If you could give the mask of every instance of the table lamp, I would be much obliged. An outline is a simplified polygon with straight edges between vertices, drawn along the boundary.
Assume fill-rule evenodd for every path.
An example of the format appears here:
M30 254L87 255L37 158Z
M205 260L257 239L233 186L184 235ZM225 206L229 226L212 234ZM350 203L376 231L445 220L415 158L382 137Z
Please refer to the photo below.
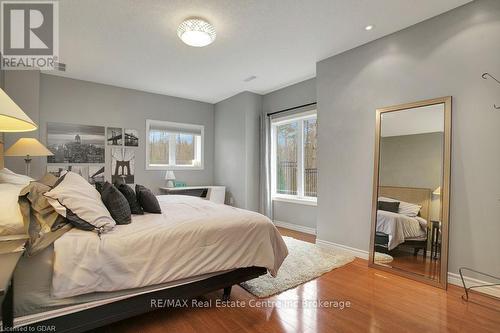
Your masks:
M175 175L173 171L167 171L165 175L165 179L167 182L166 186L169 188L171 187L175 187L174 181L176 180Z
M23 132L36 130L37 126L22 110L1 88L0 91L0 132Z
M30 168L31 156L50 156L54 154L49 150L35 138L22 138L17 141L9 148L5 152L5 156L24 156L26 164L26 175L30 176Z

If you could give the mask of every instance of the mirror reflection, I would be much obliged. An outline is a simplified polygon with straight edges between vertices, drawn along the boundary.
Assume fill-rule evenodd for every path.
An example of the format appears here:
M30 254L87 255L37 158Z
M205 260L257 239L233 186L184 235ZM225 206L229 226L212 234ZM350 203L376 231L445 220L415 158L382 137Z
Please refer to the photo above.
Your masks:
M379 155L379 173L375 239L374 244L374 263L413 273L440 282L441 253L442 209L441 191L443 178L445 104L436 104L421 107L381 113L380 120Z

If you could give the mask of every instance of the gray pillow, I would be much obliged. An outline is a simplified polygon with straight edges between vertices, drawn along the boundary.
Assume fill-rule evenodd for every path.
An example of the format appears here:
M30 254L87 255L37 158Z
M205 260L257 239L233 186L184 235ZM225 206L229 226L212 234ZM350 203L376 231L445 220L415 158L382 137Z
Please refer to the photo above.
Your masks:
M400 202L394 202L378 201L378 210L388 211L389 212L398 213L399 209Z
M124 195L128 202L130 207L131 213L134 214L142 215L145 213L144 212L142 208L137 200L137 197L133 189L129 186L125 184L119 184L114 186Z
M145 212L160 214L161 214L161 209L158 201L155 195L147 188L141 185L136 185L136 188L135 188L137 199L140 204Z
M131 223L131 210L128 202L126 197L114 186L108 182L105 182L103 186L101 194L101 198L104 204L117 224L127 224Z

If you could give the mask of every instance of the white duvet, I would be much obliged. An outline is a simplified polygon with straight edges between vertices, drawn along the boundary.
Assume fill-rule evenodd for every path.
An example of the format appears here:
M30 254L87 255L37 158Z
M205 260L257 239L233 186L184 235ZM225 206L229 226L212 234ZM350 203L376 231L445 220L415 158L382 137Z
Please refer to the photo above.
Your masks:
M392 250L402 243L407 239L425 239L426 235L427 221L420 217L411 217L401 214L381 210L377 210L377 222L376 231L388 234L389 238L388 249Z
M74 229L66 233L54 243L54 264L52 282L52 295L57 298L67 297L94 292L114 291L148 286L200 275L245 267L258 266L267 268L274 276L288 253L287 248L279 232L268 218L260 214L215 203L195 197L167 195L158 197L162 210L162 214L133 215L132 223L128 225L117 225L113 230L98 237L96 233Z

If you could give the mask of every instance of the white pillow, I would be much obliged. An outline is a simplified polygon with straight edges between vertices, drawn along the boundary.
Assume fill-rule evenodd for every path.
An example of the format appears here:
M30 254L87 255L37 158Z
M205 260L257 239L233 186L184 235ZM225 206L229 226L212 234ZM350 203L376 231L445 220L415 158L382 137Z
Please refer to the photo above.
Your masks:
M27 185L32 181L35 179L25 175L17 174L6 168L4 168L0 170L0 183L6 183L18 185L22 185L26 186Z
M378 201L393 202L400 202L398 213L404 215L411 217L416 217L420 211L420 210L422 206L415 204L410 203L395 199L391 198L384 197L380 197L379 196Z
M0 183L0 236L14 235L25 234L25 231L23 218L18 201L20 192L24 187L26 185L19 185L7 183Z
M99 192L82 177L74 172L68 172L59 178L58 182L54 188L43 195L47 197L49 202L59 214L67 218L69 222L78 228L86 230L95 230L101 233L113 229L116 223L103 203Z

